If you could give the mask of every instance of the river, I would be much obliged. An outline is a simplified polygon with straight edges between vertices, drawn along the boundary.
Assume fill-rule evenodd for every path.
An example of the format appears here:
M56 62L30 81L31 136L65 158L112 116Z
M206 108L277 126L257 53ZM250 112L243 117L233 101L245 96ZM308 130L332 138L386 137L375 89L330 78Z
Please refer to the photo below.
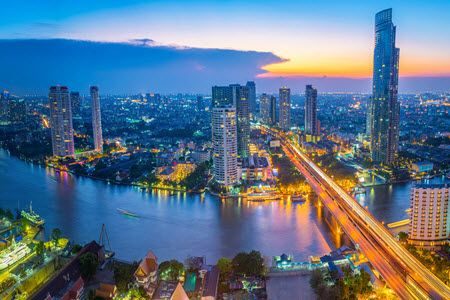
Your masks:
M160 191L148 193L134 187L111 185L104 182L81 177L26 163L0 150L0 207L14 210L18 207L25 208L32 201L33 207L46 221L45 227L48 233L54 228L60 228L65 236L78 243L84 243L93 240L98 240L102 224L106 225L111 247L119 258L129 260L140 260L150 248L161 259L175 259L184 260L188 255L205 256L208 262L212 263L222 256L231 257L240 251L258 250L268 257L284 253L293 254L297 260L307 260L309 255L322 255L334 248L334 237L323 220L318 207L311 201L302 204L285 201L259 203L235 200L222 200L208 194L201 195ZM359 201L368 206L377 218L387 222L395 221L406 217L405 209L409 207L409 193L410 183L391 186L380 186L368 189L366 197ZM117 212L117 207L139 214L139 218L125 216Z

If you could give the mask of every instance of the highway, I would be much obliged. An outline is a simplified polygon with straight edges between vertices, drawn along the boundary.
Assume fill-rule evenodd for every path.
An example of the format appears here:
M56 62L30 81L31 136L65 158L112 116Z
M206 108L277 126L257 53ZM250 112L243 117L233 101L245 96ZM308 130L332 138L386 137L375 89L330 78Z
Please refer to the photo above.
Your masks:
M305 177L314 190L320 197L327 208L333 215L339 223L344 231L359 248L373 266L382 276L386 282L396 293L401 299L450 299L450 289L401 245L383 225L369 212L339 186L308 157L300 151L296 143L291 141L285 134L266 127L260 127L261 130L280 140L283 150L297 168Z

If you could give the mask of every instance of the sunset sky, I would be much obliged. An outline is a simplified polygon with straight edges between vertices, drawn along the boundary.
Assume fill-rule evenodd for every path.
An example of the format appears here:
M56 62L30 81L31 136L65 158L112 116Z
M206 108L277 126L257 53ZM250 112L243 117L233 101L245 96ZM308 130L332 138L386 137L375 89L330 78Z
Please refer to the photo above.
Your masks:
M42 0L38 1L11 1L3 5L0 21L0 39L61 38L116 42L126 42L130 40L147 38L153 40L156 45L203 48L214 48L271 52L285 61L262 66L263 71L256 77L288 77L292 76L364 78L371 77L374 40L374 16L376 12L389 7L393 7L393 20L397 27L397 46L401 49L400 64L400 77L450 77L450 1L416 1L330 1L326 0L306 1L166 1L80 1Z

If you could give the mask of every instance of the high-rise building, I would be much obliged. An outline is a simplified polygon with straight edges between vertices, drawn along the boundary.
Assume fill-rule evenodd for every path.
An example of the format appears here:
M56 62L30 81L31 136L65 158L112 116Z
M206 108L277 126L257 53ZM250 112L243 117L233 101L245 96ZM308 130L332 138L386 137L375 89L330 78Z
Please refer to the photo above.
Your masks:
M320 132L319 131L319 124L317 116L317 90L312 87L312 85L306 85L305 96L305 123L304 121L305 131L306 135L309 135L315 138L319 136Z
M260 97L260 118L263 123L267 124L271 124L271 118L270 114L271 102L270 103L271 98L272 97L265 93L262 93Z
M94 147L96 151L101 152L103 151L103 140L102 133L101 118L101 114L99 94L99 90L97 86L91 86L90 89L91 100L92 118L93 135L94 143Z
M450 205L450 186L447 184L417 184L411 191L411 220L409 230L409 242L420 247L432 250L436 250L446 243L450 234L450 219L448 216Z
M26 103L24 99L22 98L14 98L9 100L8 115L9 123L13 125L21 125L25 124L26 120L27 113L26 110Z
M234 105L233 94L231 86L213 86L212 89L212 107L218 107L223 106Z
M212 107L232 106L236 108L237 126L238 151L238 155L242 157L247 157L249 152L248 147L250 139L250 121L249 98L249 88L246 86L242 86L238 84L234 84L227 86L213 86L212 91Z
M291 124L291 119L290 112L291 108L290 89L286 87L283 87L279 89L279 125L282 130L286 131L290 130Z
M72 119L72 108L68 88L64 86L52 86L49 91L50 113L50 120L52 140L52 148L54 156L73 156L75 152L74 149L74 143Z
M250 124L249 95L249 91L248 87L239 85L231 85L233 97L234 105L236 107L237 123L237 135L238 141L237 145L238 149L238 155L241 157L248 157L249 153L250 133Z
M81 112L82 104L79 92L78 92L72 91L74 92L70 92L70 96L72 108L72 114L73 118L77 117L81 117Z
M369 107L369 118L367 122L370 126L371 154L372 162L390 164L394 162L398 148L399 132L399 119L400 109L398 101L398 83L399 49L395 46L396 34L396 28L392 21L392 9L386 9L376 14L375 19L375 43L373 73L373 93Z
M277 107L276 98L275 96L271 96L270 99L270 117L271 125L275 125L277 122Z
M256 94L256 86L254 81L248 81L246 84L247 89L248 87L249 108L250 114L253 116L255 116L257 112Z
M212 111L212 131L213 153L214 175L215 181L225 187L230 187L237 183L238 176L237 171L237 138L236 109L231 106L224 106L222 107L215 107Z

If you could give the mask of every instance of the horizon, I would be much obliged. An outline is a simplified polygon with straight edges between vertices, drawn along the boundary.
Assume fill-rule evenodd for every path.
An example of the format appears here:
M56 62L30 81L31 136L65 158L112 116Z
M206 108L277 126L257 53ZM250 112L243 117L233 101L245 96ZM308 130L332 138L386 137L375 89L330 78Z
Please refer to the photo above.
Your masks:
M450 81L450 41L441 38L440 28L449 27L450 5L431 0L424 5L418 1L403 3L388 1L361 3L354 1L341 3L325 0L314 3L299 3L287 0L276 4L272 1L262 4L256 1L229 1L225 3L194 1L186 5L181 1L148 2L139 0L127 1L112 1L92 4L84 0L73 3L56 3L49 0L38 3L28 1L26 10L19 4L12 4L5 8L4 17L0 22L0 43L23 42L60 42L67 46L67 41L103 45L98 51L107 52L109 48L124 45L132 52L131 47L149 49L139 53L142 64L125 57L126 64L120 55L102 57L104 66L98 67L90 53L85 53L76 59L93 61L88 70L72 65L74 73L82 73L92 81L100 83L108 93L136 93L151 91L166 93L170 92L205 93L211 86L251 80L255 81L260 92L268 92L278 85L287 85L296 90L308 83L318 86L319 91L332 92L371 92L374 39L374 19L376 13L387 8L393 8L393 21L397 28L397 44L400 49L399 88L402 93L433 92L449 91ZM0 81L6 88L22 94L41 93L51 85L58 84L74 86L76 90L85 85L76 75L69 76L53 65L57 61L69 61L77 50L72 48L73 53L55 52L46 63L54 71L62 74L58 78L53 74L44 74L40 84L35 84L31 75L41 70L38 62L50 49L34 49L23 44L22 57L4 49L0 49L0 62L4 67L0 73ZM116 80L121 76L150 77L146 82L141 78L135 78L140 83ZM14 72L26 75L14 78ZM417 22L425 16L428 22ZM156 52L161 58L152 60ZM223 63L228 55L230 63ZM28 63L22 66L22 61L28 59ZM189 85L183 82L187 76Z

